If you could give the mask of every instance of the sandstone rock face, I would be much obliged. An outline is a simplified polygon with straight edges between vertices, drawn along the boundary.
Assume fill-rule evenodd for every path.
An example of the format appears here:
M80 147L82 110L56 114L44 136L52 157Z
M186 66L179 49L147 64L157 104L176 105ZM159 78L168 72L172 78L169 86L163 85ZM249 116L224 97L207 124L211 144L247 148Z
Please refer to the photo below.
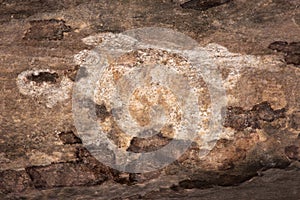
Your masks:
M26 198L63 198L70 196L76 198L93 199L186 198L243 199L255 194L252 198L259 199L287 198L296 200L299 196L300 120L300 70L299 65L300 15L298 1L246 1L242 0L222 1L89 1L63 1L59 4L48 0L44 5L34 1L23 2L1 1L0 54L1 63L0 74L1 103L0 126L0 197L5 199Z

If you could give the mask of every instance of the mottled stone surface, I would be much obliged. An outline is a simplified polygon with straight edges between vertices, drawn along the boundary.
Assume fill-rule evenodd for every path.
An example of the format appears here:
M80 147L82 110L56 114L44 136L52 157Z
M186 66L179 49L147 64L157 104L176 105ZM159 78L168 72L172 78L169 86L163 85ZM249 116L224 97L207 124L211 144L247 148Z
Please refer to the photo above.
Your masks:
M300 20L299 1L272 0L192 1L171 0L157 1L140 0L126 1L51 1L25 1L1 0L0 5L0 143L0 199L14 199L18 198L41 199L73 198L90 199L166 199L170 198L187 199L284 199L299 199L300 102L300 77L299 58ZM195 39L204 50L210 52L222 76L228 97L228 107L224 108L224 130L213 149L204 157L198 158L201 147L201 141L195 141L184 155L170 165L158 171L145 174L121 173L102 164L85 149L74 125L72 113L72 88L75 82L88 76L88 69L81 68L74 60L75 55L88 55L88 51L105 41L103 35L113 35L129 29L151 26L169 28L183 33ZM124 136L112 118L110 107L97 99L84 100L87 107L91 105L95 106L99 123L107 126L109 138L121 148L135 152L148 151L167 144L172 136L172 127L166 126L163 131L149 141ZM151 110L148 104L155 103L157 99L147 96L147 91L159 94L166 94L166 100L159 101L176 114L176 104L172 102L173 95L163 88L155 90L136 91L132 100L130 111L140 125L146 126L151 120ZM111 71L113 79L117 80L123 74L117 63L129 66L140 60L139 52L135 51L123 56L119 60L111 62L116 66ZM203 95L201 99L204 110L209 108L208 97ZM146 109L140 112L139 102ZM164 60L163 64L167 65L169 60ZM80 74L75 78L80 67ZM157 54L149 50L149 54ZM158 58L164 57L162 52ZM185 59L177 56L180 61Z

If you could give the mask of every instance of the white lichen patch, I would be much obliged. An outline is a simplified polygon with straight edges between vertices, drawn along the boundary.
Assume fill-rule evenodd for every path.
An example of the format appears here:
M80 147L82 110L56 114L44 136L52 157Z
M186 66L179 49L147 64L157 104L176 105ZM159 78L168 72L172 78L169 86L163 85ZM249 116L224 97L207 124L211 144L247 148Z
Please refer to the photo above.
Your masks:
M17 80L17 85L20 92L22 94L30 97L37 101L46 105L46 107L51 108L57 104L64 102L69 99L70 99L73 83L69 78L63 76L54 81L50 81L42 80L36 81L29 78L33 76L37 77L42 73L56 74L55 70L45 69L38 69L36 70L30 70L24 71L18 75Z

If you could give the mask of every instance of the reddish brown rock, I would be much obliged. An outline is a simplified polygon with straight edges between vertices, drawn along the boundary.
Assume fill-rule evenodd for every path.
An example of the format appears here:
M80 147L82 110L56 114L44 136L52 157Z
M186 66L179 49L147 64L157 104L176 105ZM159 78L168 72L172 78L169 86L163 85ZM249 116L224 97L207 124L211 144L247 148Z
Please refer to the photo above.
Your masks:
M59 2L50 0L42 1L23 1L5 0L0 2L0 64L0 89L1 93L0 112L0 199L41 199L45 198L56 199L72 198L77 199L135 199L139 198L152 199L166 198L211 199L299 199L299 145L297 141L300 126L299 121L299 51L300 19L299 2L295 0L288 1L280 0L190 1L177 0L167 1L98 1L66 0ZM205 158L199 158L201 140L194 142L189 149L180 159L158 172L147 174L123 174L105 166L83 148L77 135L68 132L74 125L70 91L74 83L88 77L88 67L79 67L72 58L81 51L94 49L94 45L101 42L101 36L97 41L87 42L87 37L104 33L113 35L132 28L152 26L170 28L190 36L210 53L224 81L229 100L222 135ZM173 134L166 126L161 136L150 141L127 137L126 132L113 122L110 108L98 102L96 109L99 122L113 129L108 131L108 137L117 146L126 150L130 147L137 152L154 149L166 145ZM131 101L130 111L140 125L147 125L151 120L150 98L142 98L143 94L137 91ZM210 107L210 97L203 86L203 93L198 102L206 102L205 109ZM20 86L17 81L21 72L35 72ZM125 65L134 61L135 52L118 60ZM123 74L119 71L113 71L112 76L116 82ZM146 109L141 112L136 105L141 101ZM159 101L168 107L167 103L173 99L169 92L167 101ZM86 104L95 105L95 101L91 100ZM115 155L111 152L107 152L108 158ZM174 104L170 104L168 109L175 108ZM75 79L78 70L82 73ZM164 94L164 89L157 94ZM198 80L204 85L204 80Z

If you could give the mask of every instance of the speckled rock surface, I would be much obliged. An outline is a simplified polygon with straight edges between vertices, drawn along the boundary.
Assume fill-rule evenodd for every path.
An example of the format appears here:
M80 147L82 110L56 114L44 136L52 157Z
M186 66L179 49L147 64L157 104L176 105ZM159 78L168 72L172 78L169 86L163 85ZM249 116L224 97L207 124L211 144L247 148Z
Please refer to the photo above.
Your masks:
M79 1L25 1L1 0L0 5L0 88L1 92L0 111L0 195L1 199L16 199L21 198L36 199L45 198L52 199L63 198L86 199L167 199L171 198L204 199L274 199L278 198L297 199L299 195L300 121L300 70L299 66L300 36L300 3L295 0L288 1L278 0L184 1ZM85 148L85 140L78 132L73 118L72 107L72 91L75 84L89 77L89 69L84 69L79 61L93 61L91 57L87 57L92 50L102 45L106 40L130 29L156 26L171 29L194 39L202 50L208 52L222 78L227 97L227 106L223 108L222 122L222 132L206 156L199 156L203 146L200 139L193 141L188 150L175 161L156 171L145 173L131 173L118 171L100 162L92 152ZM95 113L99 124L107 131L109 139L121 149L137 153L155 150L168 144L174 136L174 125L179 124L182 108L176 101L176 96L166 87L147 85L133 93L129 102L129 113L141 127L153 126L152 120L164 121L163 114L168 113L172 117L165 126L156 125L161 129L159 133L146 140L136 137L128 137L125 125L120 128L108 100L113 84L128 77L127 70L141 63L158 64L166 68L171 68L188 75L185 67L191 66L187 57L150 48L129 52L118 58L111 59L104 77L99 83L95 98L84 101L87 106L95 106ZM200 111L210 116L211 99L204 79L191 76L190 86L196 88L201 102ZM164 105L154 109L152 105Z

